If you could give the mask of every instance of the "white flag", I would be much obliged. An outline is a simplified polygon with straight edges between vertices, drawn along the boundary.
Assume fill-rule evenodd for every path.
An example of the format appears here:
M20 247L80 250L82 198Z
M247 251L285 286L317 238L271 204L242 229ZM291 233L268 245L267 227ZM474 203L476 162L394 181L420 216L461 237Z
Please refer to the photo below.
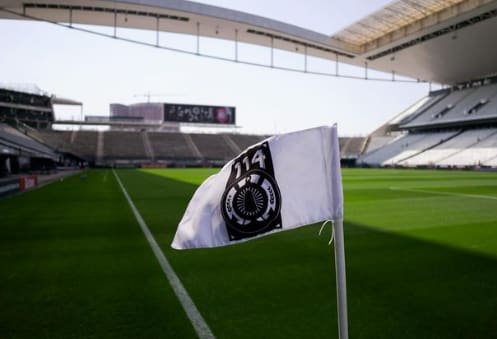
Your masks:
M330 127L321 127L274 136L248 148L236 158L227 163L220 171L203 182L192 198L179 225L171 246L176 249L215 247L233 244L280 231L291 229L325 220L343 219L343 199L337 131L336 126Z

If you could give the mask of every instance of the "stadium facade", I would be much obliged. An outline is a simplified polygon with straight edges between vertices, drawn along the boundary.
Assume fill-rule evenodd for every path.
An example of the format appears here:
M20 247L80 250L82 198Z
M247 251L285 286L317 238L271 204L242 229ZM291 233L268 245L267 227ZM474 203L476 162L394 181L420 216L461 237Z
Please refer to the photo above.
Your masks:
M14 0L0 8L0 18L38 20L56 23L79 23L121 27L171 32L231 40L236 48L238 42L250 43L336 61L338 67L339 62L364 67L366 80L370 69L386 72L396 81L396 76L407 76L421 82L434 82L446 85L443 90L432 92L365 138L340 138L341 156L345 163L367 166L433 167L497 167L497 93L496 74L497 48L493 42L497 26L497 0L399 0L330 36L277 21L237 11L185 1L101 1L96 4L88 0L33 1L28 4ZM205 134L179 133L179 129L168 129L169 133L161 133L153 121L169 122L177 126L189 119L193 122L234 124L235 116L229 107L206 111L186 105L152 103L131 105L112 105L111 117L121 122L100 122L114 127L112 131L54 131L49 129L54 120L49 97L17 92L16 96L4 89L1 116L4 122L24 129L21 134L57 154L63 154L98 165L165 166L203 166L220 165L249 145L259 141L264 136L246 136L235 133ZM215 119L194 121L204 113ZM5 147L16 148L3 142Z

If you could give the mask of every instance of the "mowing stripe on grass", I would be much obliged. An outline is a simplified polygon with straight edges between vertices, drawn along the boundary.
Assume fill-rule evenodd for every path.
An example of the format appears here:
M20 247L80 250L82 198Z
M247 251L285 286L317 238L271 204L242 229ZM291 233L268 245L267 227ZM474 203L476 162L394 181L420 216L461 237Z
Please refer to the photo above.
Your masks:
M395 187L389 187L389 189L409 192L413 192L426 193L437 195L444 195L462 197L476 198L483 199L497 200L497 197L493 196L484 195L468 194L449 192L437 191L433 191L418 189L414 189Z
M117 173L113 169L113 173L137 220L159 263L162 269L169 281L174 291L186 313L192 324L199 338L215 338L215 337L204 319L170 264L147 226L126 190Z

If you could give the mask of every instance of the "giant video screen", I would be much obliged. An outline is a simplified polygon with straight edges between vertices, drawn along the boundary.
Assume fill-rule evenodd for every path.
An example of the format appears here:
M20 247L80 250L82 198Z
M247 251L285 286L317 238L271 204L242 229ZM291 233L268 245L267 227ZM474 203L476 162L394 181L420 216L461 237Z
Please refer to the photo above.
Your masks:
M235 113L236 109L235 107L215 106L180 104L172 104L166 103L164 106L164 122L171 122L199 123L208 124L226 124L235 125Z

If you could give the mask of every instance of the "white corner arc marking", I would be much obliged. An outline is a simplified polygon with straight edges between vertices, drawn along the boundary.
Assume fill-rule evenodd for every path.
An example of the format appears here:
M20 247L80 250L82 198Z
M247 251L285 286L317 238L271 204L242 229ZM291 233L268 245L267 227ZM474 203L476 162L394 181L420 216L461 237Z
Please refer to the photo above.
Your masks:
M132 210L134 215L142 230L158 261L172 288L175 293L194 328L194 329L200 339L210 339L215 337L204 319L170 264L155 239L133 202L117 174L113 168L113 173L120 187Z
M497 200L496 196L481 195L475 194L469 194L450 192L438 191L434 191L412 188L407 188L393 187L393 186L388 188L391 190L395 190L399 191L424 193L436 195L443 195L461 197L484 199Z

